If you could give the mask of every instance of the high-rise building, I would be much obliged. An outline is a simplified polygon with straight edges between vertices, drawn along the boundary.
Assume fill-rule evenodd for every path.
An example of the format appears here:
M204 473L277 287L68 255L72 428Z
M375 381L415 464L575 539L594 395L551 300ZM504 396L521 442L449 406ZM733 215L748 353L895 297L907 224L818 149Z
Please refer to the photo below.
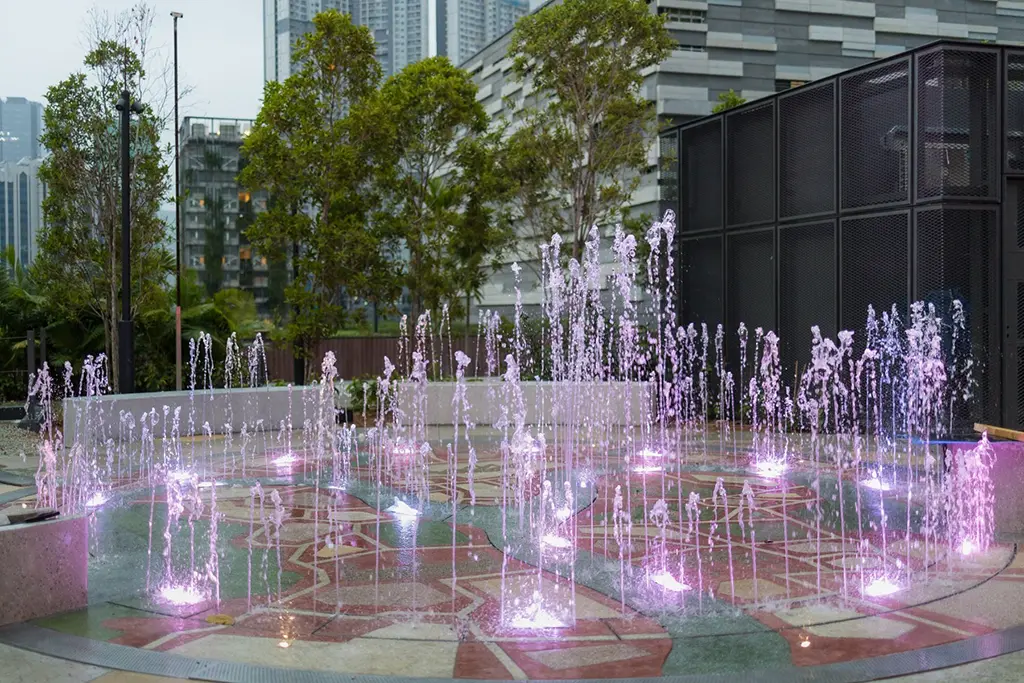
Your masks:
M9 97L0 102L0 161L17 162L24 158L37 158L41 156L39 140L42 130L42 104L28 100L22 97Z
M377 43L377 56L386 77L394 74L409 64L433 55L447 55L456 65L512 28L516 20L529 11L529 0L264 0L264 24L265 80L284 80L291 72L293 46L297 40L312 28L312 19L318 12L332 9L351 14L355 22L369 28Z
M182 262L184 268L198 273L200 281L212 291L224 288L238 288L252 292L259 312L264 315L269 315L269 267L267 259L255 254L244 234L246 227L254 222L257 214L266 210L267 197L262 192L252 195L240 187L237 180L242 142L252 128L252 120L185 117L180 134L180 184L182 195Z
M23 266L29 266L37 254L37 243L43 220L42 205L46 192L46 187L38 178L40 160L23 157L19 162L0 161L0 253L6 253L9 248L13 248L16 260Z
M439 48L439 54L446 54L454 64L460 64L512 29L518 19L529 12L529 0L449 0L443 3L444 9L443 33L445 42Z

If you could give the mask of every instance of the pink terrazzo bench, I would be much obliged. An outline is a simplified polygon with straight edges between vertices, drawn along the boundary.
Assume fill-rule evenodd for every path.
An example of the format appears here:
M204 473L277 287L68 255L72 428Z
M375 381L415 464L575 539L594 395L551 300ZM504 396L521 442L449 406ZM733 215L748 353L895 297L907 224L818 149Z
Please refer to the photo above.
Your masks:
M78 516L28 524L0 526L0 626L82 608L88 603L88 522L86 517Z

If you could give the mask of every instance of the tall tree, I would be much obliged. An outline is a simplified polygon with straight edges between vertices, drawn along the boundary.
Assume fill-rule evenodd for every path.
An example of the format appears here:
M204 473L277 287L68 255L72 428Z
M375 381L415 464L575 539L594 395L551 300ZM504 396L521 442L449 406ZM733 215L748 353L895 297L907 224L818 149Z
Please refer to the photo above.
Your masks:
M660 63L669 55L673 42L664 26L664 17L651 13L648 3L638 0L566 0L518 20L508 49L516 78L532 87L536 101L544 106L524 109L525 124L510 135L508 142L509 176L519 179L518 201L520 216L535 239L543 239L555 232L571 231L572 255L578 257L589 229L598 222L620 217L647 166L647 152L653 140L657 122L655 111L642 95L643 71Z
M34 273L44 295L57 312L69 318L92 316L102 322L104 350L108 356L114 388L118 386L118 345L116 325L120 315L119 296L122 286L131 286L133 314L157 297L171 261L165 258L164 227L156 212L168 193L167 168L159 144L159 135L166 121L162 111L166 89L152 86L147 75L147 43L153 13L142 5L120 15L95 14L84 69L48 89L41 143L51 153L41 165L39 176L49 189L43 203L45 226L40 241ZM119 120L115 104L124 88L148 107L133 122L131 137L131 239L132 283L121 283Z
M377 130L391 139L385 148L394 151L389 164L379 164L378 180L386 193L387 209L377 218L401 238L407 252L404 282L412 298L414 315L424 309L437 311L444 303L459 309L463 294L474 291L488 258L508 243L509 232L501 228L488 207L500 198L503 187L496 174L492 137L487 135L488 117L476 97L478 90L467 72L452 65L446 57L433 57L409 65L382 85L378 97L354 112L354 116L377 122Z
M294 54L296 72L283 83L270 82L265 85L263 106L242 150L249 160L239 180L253 192L263 188L276 199L248 231L249 240L262 255L282 258L294 244L293 265L298 274L285 294L293 310L284 335L302 357L310 358L318 341L342 326L346 311L338 302L338 291L345 290L350 296L374 300L392 301L398 296L392 245L367 217L375 203L371 178L380 140L371 121L360 124L347 113L373 94L381 78L374 39L368 28L354 25L350 17L332 10L314 16L313 30L298 42Z

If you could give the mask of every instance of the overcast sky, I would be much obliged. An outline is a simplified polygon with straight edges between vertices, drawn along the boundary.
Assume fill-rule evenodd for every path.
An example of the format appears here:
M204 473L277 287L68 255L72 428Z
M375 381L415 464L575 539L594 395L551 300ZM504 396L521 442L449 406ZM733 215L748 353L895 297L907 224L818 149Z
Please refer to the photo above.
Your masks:
M209 116L229 118L254 118L259 110L263 85L261 0L149 0L148 4L156 11L151 39L153 48L171 56L173 44L172 10L185 14L179 21L179 82L194 87L192 94L181 102L180 115ZM85 51L83 33L91 7L117 12L132 7L136 0L0 0L3 10L3 29L0 36L0 97L21 96L43 103L46 89L81 68Z

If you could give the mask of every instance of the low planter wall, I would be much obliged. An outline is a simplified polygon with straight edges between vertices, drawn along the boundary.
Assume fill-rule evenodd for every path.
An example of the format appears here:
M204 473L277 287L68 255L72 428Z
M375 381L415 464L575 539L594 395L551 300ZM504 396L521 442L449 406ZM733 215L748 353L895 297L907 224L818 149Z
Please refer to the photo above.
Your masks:
M312 386L197 391L191 398L189 392L164 392L65 399L63 406L63 427L66 442L141 439L141 415L155 411L156 417L153 433L158 438L171 433L175 414L178 410L179 435L188 435L191 414L196 436L204 433L203 425L208 423L213 433L240 432L243 426L252 433L260 420L264 431L276 430L290 419L293 428L302 429L306 419L316 419L314 405L320 387ZM635 425L645 421L650 402L648 385L642 383L604 382L558 383L533 381L520 383L527 423ZM501 418L503 406L509 405L507 417L511 422L514 418L511 395L499 379L466 382L466 395L470 405L471 422L481 426L492 425ZM452 382L428 382L424 388L423 417L428 425L451 425L454 420L453 402L457 385ZM405 423L412 422L418 391L409 381L399 384L397 403ZM362 407L350 405L347 382L337 382L335 389L335 409L359 411ZM120 423L129 413L135 427L130 431Z
M88 604L88 525L86 516L77 516L36 523L0 526L0 626L29 620L82 608Z
M542 382L530 381L520 383L526 424L604 424L618 426L639 424L645 421L650 407L649 389L647 383L603 382ZM403 422L412 422L416 405L422 405L425 423L431 425L453 424L454 420L454 402L457 384L450 382L428 382L423 392L426 400L419 404L417 390L409 383L400 384L397 405L403 415ZM505 414L510 422L514 420L513 396L500 380L467 381L466 390L470 420L477 425L494 425Z

